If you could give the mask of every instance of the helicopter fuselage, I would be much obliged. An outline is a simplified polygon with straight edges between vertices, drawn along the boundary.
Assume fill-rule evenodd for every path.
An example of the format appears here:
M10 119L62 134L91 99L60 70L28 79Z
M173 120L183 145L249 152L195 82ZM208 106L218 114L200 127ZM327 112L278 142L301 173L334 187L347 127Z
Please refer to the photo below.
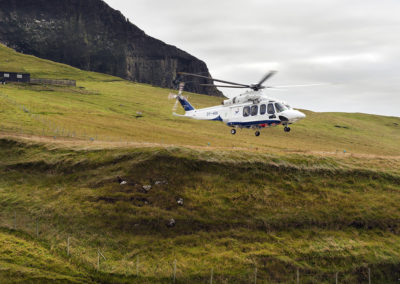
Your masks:
M292 124L305 117L305 114L297 110L295 110L286 104L280 101L266 97L258 92L249 92L237 97L224 101L222 105L199 109L186 110L184 117L200 120L204 120L219 121L223 122L228 126L235 128L262 128L279 125L283 125L286 127L290 124Z
M200 84L206 86L228 88L239 88L252 89L238 96L233 97L223 101L222 105L199 109L195 109L182 94L185 83L180 81L179 86L179 94L175 97L180 103L185 111L185 115L178 115L174 113L174 115L201 120L222 121L232 128L231 133L236 135L236 128L253 128L257 129L255 133L256 137L260 135L259 129L271 126L284 125L284 132L290 132L288 125L292 124L305 117L305 114L297 110L292 109L291 107L283 102L270 98L264 94L262 90L272 86L265 86L262 84L277 72L275 71L270 71L256 84L244 84L217 79L197 74L193 74L184 72L177 72L180 75L195 77L209 80L213 84ZM214 82L224 83L224 85L214 85Z

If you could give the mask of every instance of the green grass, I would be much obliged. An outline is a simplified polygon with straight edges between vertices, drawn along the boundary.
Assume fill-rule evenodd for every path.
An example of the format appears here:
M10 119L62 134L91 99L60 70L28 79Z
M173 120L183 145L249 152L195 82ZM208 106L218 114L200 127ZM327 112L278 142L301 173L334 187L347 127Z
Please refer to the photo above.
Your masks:
M92 282L88 275L75 265L69 263L68 259L57 254L54 250L24 234L2 229L0 232L0 282L5 283L19 283L23 282L40 283L85 283Z
M111 141L153 143L182 146L205 147L210 143L211 147L222 148L238 148L271 152L341 152L386 155L398 155L400 148L399 144L400 134L400 118L361 114L331 113L317 113L306 110L307 118L294 125L290 134L284 133L281 127L264 130L261 137L255 137L252 130L242 130L235 136L231 135L228 128L223 123L189 120L172 116L172 107L174 102L167 99L169 90L129 82L118 78L96 73L83 71L61 64L17 53L0 45L0 69L15 68L23 69L34 77L69 79L77 80L77 87L36 86L11 84L0 87L0 126L3 132L13 133L18 132L49 136L70 136L88 141L91 137L98 142ZM189 99L195 107L205 107L220 104L221 98L193 94L189 94ZM137 112L143 112L143 118L137 118Z
M375 170L361 168L346 160L298 155L248 154L244 158L228 152L200 151L179 148L165 148L90 150L61 149L3 139L0 144L2 151L0 170L5 173L0 177L0 198L4 225L10 227L14 210L19 213L18 227L34 235L34 220L40 219L41 236L49 245L65 250L67 236L72 236L72 253L88 271L96 265L96 251L99 246L108 259L102 266L103 271L123 282L126 275L135 281L136 260L139 255L141 281L167 281L171 275L173 261L177 259L179 279L184 282L204 281L209 278L210 268L214 268L218 282L248 282L256 264L260 279L282 282L292 279L297 268L314 280L327 281L337 270L352 283L364 278L367 265L373 269L375 281L392 281L396 276L400 255L399 229L400 176L390 168L377 165ZM137 185L120 186L116 181L117 174L123 176ZM140 186L153 183L150 193L143 193ZM173 229L165 225L171 217L178 223ZM185 204L182 208L176 204L177 197L184 197ZM169 184L153 185L155 180L165 180Z
M252 283L256 266L259 283L281 282L294 283L299 268L302 283L334 283L334 273L339 272L339 282L358 283L367 281L367 267L371 268L373 283L396 282L399 277L400 253L400 199L399 118L360 114L306 112L308 117L294 126L289 135L280 128L266 129L258 139L251 131L243 130L233 137L222 123L187 120L170 115L173 102L166 100L169 91L96 73L86 72L64 65L17 53L0 45L0 69L24 69L34 77L76 79L78 87L64 87L12 84L0 87L0 271L0 282L32 282L171 283L174 263L176 259L178 283L206 283L213 268L215 283ZM198 108L220 103L218 98L189 94L191 102ZM101 272L96 272L97 248L108 258L101 261ZM131 184L121 187L116 181L117 176L124 176ZM71 256L65 255L68 236L71 243ZM171 217L177 221L173 229L165 226ZM152 184L152 189L147 193L143 192L142 185ZM184 206L177 205L176 200L184 197ZM139 258L139 276L136 276L136 263ZM143 118L136 118L136 111L143 112ZM167 181L155 186L155 181ZM36 223L40 233L36 237Z

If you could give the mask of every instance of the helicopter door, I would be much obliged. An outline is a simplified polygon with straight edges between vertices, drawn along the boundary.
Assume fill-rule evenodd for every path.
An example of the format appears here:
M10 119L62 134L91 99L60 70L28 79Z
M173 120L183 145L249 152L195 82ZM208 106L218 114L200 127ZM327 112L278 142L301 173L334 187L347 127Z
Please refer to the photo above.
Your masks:
M268 114L270 119L276 118L275 114L275 110L273 104L271 103L269 103L267 107L267 112Z
M250 114L250 106L247 106L243 107L243 117L248 117Z

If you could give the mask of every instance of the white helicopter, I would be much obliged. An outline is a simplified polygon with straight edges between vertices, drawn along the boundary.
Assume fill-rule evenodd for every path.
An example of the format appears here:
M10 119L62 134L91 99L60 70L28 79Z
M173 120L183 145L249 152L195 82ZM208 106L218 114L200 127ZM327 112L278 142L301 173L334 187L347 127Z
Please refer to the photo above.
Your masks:
M237 96L230 97L222 102L222 105L199 109L195 109L182 94L185 85L184 81L179 83L179 94L170 94L169 99L176 98L175 110L179 101L185 111L185 115L180 115L173 112L173 115L181 117L190 118L200 120L221 121L231 128L231 134L236 134L237 128L248 128L255 129L255 136L259 136L261 129L279 125L284 125L284 132L290 132L290 125L306 117L305 114L290 107L287 103L274 99L268 97L262 90L271 87L261 85L267 80L277 72L272 70L262 78L258 84L246 85L212 78L196 74L181 72L177 74L196 77L226 84L228 85L199 84L203 86L210 86L230 88L248 88L252 90ZM307 85L298 85L302 87Z

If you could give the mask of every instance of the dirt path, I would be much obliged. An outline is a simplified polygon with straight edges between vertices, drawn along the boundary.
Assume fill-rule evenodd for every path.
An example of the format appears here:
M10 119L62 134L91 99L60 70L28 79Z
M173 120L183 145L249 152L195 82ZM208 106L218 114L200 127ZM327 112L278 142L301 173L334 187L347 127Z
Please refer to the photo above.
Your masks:
M154 147L167 148L182 147L191 149L206 150L248 150L257 151L254 149L250 149L242 147L223 147L201 146L189 145L171 144L153 143L149 142L129 141L124 142L118 141L100 141L96 140L92 141L71 138L61 137L54 138L54 137L32 135L26 134L0 134L0 138L7 138L24 141L25 142L42 143L53 146L58 147L64 147L84 149L91 149L134 148L148 148Z
M201 146L190 145L168 144L144 142L132 141L127 142L113 141L91 141L79 139L60 137L55 138L53 137L24 134L20 134L0 133L0 138L8 138L23 141L29 143L43 143L56 148L59 147L63 147L79 149L104 149L127 148L150 148L154 147L163 148L169 148L182 147L190 149L208 151L233 151L237 150L242 151L258 153L294 154L311 155L325 157L356 158L377 159L400 160L400 156L390 156L359 153L346 153L340 152L318 151L289 150L278 150L278 149L271 151L271 148L267 151L261 148L229 147Z

